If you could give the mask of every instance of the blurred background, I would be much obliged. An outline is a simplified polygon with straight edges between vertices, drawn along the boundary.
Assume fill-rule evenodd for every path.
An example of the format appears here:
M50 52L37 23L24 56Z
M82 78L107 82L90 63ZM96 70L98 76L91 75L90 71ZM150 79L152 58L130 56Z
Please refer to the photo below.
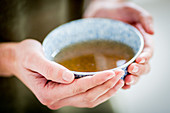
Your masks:
M140 81L134 86L130 89L125 91L123 90L116 95L116 99L112 100L113 105L118 107L120 112L121 113L170 113L170 85L169 81L170 81L169 67L170 61L169 62L170 56L170 39L169 35L170 25L169 21L170 15L170 0L132 0L136 3L141 6L153 15L154 20L155 34L153 38L155 42L155 50L154 55L151 61L151 71L148 75L141 77Z

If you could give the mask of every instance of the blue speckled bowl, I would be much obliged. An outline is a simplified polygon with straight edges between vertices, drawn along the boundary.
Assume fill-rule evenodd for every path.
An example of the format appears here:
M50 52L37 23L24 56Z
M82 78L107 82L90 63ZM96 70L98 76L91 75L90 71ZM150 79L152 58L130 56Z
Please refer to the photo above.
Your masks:
M46 58L50 60L53 60L54 56L63 48L68 45L80 42L91 40L97 40L101 39L108 40L112 40L116 41L121 42L128 45L132 48L134 49L135 55L132 59L123 65L119 67L110 70L115 70L119 68L124 70L125 71L125 75L123 76L126 76L127 72L127 67L133 62L134 62L137 57L141 52L143 48L144 44L143 38L141 34L137 29L132 26L122 22L114 20L98 18L90 18L88 19L82 19L73 21L60 26L49 33L46 37L43 42L43 47ZM78 72L72 71L75 75L76 78L78 78L86 76L90 76L95 74L99 72Z

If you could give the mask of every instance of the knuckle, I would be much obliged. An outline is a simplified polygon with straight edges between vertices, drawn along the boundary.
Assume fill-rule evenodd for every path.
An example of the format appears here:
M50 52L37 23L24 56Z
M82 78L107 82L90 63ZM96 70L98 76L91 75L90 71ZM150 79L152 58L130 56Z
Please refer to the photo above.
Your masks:
M82 93L86 91L84 88L80 87L74 87L72 91L73 95L74 94Z
M144 65L143 66L139 68L139 72L136 74L141 75L146 74L150 72L150 65L148 64Z
M104 77L99 77L101 78L93 79L91 82L92 84L97 85L98 82L102 82L106 80L106 78Z
M48 80L52 80L53 78L53 68L46 66L44 66L44 70L46 75L45 76Z
M39 59L39 54L35 54L35 52L31 51L32 52L28 51L26 52L30 54L28 55L27 55L23 58L19 60L21 60L24 67L28 67L28 69L30 65L31 66L32 64L32 66L37 63L37 59Z
M113 85L113 82L111 81L109 82L108 83L104 85L104 90L111 89Z
M30 53L30 54L23 58L25 59L22 59L23 65L25 67L29 67L27 66L31 63L34 63L34 59L35 59L34 55Z
M35 50L42 50L42 46L41 43L36 40L32 39L26 39L22 41L18 44L21 46L19 46L20 48L24 47L25 51L29 51L30 49ZM37 53L35 51L31 51L33 53Z
M22 44L26 45L24 44L32 45L36 45L34 44L38 45L37 44L40 45L41 45L40 42L36 41L38 40L30 39L26 39L22 41L21 40L21 44Z
M139 67L137 72L133 74L139 75L139 76L143 74L145 70L145 68L143 67Z
M106 76L107 77L102 77L91 79L91 84L93 84L93 86L96 86L100 84L105 82L107 80L108 76L111 76L108 74L104 76Z
M44 98L40 98L40 101L42 104L47 106L51 104L51 101L49 99L42 97Z
M44 93L42 94L43 93L39 94L39 100L42 104L47 106L51 105L52 101L51 98L50 98L48 93Z
M97 106L93 103L88 103L87 106L89 108L93 108Z
M112 92L107 94L106 97L108 99L114 95L114 92L118 89L114 89Z
M67 69L61 66L57 69L56 68L56 72L57 76L63 75L65 71L66 73Z
M83 99L83 101L89 103L87 102L92 102L94 99L94 97L90 96L85 96Z

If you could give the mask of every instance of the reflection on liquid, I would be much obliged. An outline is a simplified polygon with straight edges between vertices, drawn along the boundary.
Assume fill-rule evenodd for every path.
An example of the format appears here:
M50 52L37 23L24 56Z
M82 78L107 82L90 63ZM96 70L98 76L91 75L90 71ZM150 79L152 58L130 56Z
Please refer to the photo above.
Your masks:
M119 42L106 40L94 40L92 41L82 42L70 45L65 47L55 56L54 61L55 61L60 64L69 69L72 71L83 72L94 72L107 70L115 68L124 64L128 61L133 58L134 54L134 52L132 48L127 45L124 44Z

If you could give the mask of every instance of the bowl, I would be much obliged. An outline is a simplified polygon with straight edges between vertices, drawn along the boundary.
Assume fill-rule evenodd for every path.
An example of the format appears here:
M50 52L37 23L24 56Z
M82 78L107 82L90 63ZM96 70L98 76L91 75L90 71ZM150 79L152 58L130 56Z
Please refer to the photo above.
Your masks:
M128 24L124 23L120 21L108 19L100 18L90 18L86 19L81 19L69 22L58 27L51 31L45 38L43 42L43 48L45 56L47 59L53 61L56 54L63 48L69 45L81 42L93 40L110 40L120 42L125 44L131 47L133 50L135 54L133 58L123 65L116 68L110 69L108 70L112 70L121 69L125 71L125 75L122 78L126 76L128 74L127 71L127 67L132 63L133 63L138 56L142 51L143 50L144 42L143 38L140 32L134 27ZM75 78L78 78L86 76L91 76L99 72L81 72L71 71L75 74Z

